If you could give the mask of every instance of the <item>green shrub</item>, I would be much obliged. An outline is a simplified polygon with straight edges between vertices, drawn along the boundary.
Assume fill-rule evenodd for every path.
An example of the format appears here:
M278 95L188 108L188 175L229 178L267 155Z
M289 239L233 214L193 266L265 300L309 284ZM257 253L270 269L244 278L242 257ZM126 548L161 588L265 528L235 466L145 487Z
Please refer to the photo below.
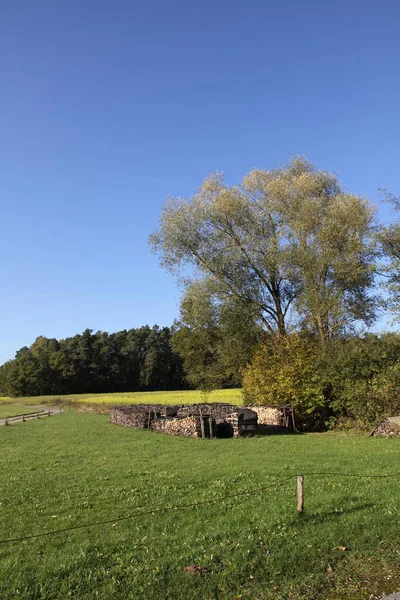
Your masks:
M326 422L332 413L328 400L323 380L319 371L319 349L313 340L296 334L284 336L269 336L264 339L255 353L252 361L245 369L243 380L246 397L251 402L257 405L280 405L289 403L293 405L296 411L298 421L304 428L313 429L320 429L324 427Z
M345 419L357 420L365 425L372 425L386 416L400 413L400 335L393 333L378 336L370 334L363 337L356 337L331 343L325 356L321 361L319 367L320 377L329 383L331 405L335 413Z

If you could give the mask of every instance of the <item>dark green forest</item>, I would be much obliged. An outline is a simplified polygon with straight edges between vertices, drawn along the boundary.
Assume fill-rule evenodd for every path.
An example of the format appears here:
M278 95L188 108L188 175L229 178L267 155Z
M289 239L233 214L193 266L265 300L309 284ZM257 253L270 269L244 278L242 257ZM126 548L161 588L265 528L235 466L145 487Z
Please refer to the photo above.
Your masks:
M60 341L39 336L30 347L21 348L16 354L15 359L7 362L0 369L0 394L8 396L29 396L59 394L101 393L125 391L169 390L180 389L185 386L181 357L173 350L171 342L172 333L170 327L144 326L137 329L126 330L115 333L97 332L87 329L81 334Z

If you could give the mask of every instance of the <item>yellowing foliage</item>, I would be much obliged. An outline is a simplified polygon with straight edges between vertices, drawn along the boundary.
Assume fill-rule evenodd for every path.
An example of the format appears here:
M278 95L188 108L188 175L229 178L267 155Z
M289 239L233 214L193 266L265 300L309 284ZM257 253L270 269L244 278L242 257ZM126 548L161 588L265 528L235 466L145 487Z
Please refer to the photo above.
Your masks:
M256 405L292 404L300 415L306 415L312 413L325 405L323 386L317 371L316 364L318 356L318 349L313 343L296 334L285 336L270 336L264 340L257 350L251 363L245 370L243 383L247 397Z

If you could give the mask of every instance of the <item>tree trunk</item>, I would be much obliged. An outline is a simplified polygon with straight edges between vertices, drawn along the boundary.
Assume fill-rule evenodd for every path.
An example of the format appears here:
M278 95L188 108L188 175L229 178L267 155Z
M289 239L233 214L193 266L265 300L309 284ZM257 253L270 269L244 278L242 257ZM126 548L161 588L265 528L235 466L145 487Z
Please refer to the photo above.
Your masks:
M282 312L281 312L277 314L278 318L278 330L280 335L286 335L286 328L284 316Z
M278 328L279 335L286 335L285 315L282 309L282 304L281 299L280 288L279 284L275 278L274 278L271 283L270 289L273 299L275 306L276 316L276 320Z

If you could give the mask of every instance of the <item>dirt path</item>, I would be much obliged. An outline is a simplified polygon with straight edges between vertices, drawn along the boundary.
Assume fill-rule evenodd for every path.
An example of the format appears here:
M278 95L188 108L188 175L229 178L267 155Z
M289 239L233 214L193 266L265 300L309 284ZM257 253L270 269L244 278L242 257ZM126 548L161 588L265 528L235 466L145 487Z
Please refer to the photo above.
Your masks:
M33 413L31 409L24 414L22 411L21 414L6 418L0 418L0 426L9 425L22 422L31 420L37 418L47 418L53 415L60 414L64 410L58 408L37 406L33 406L29 409L35 408L38 411Z

